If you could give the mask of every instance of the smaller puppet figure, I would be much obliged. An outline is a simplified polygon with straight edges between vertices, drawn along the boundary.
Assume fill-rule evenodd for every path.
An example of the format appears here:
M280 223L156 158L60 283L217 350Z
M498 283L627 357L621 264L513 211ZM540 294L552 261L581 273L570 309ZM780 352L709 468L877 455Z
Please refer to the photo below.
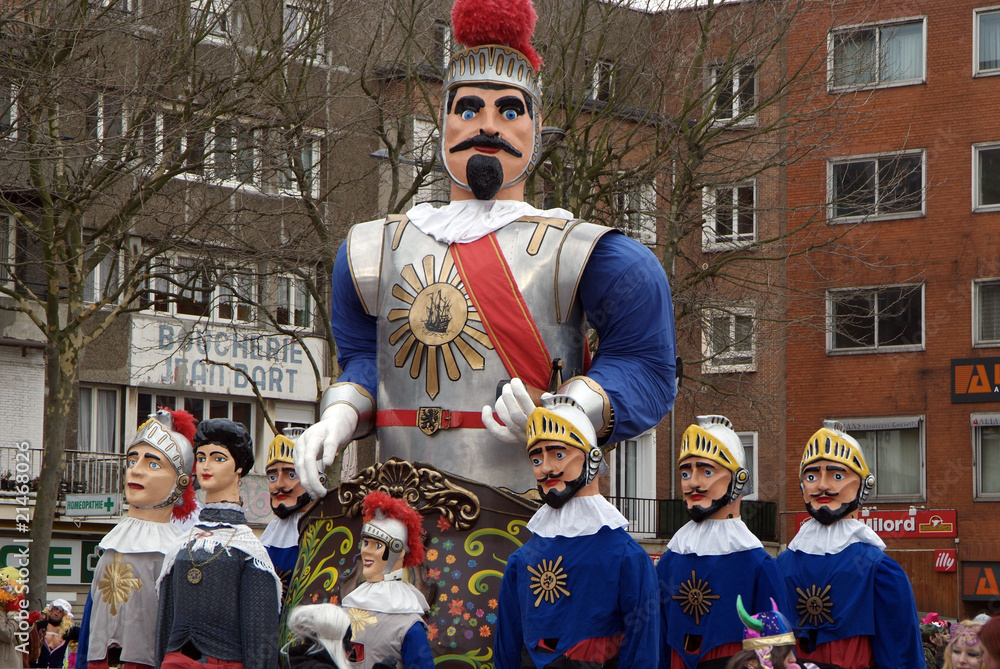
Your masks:
M102 669L122 663L128 668L153 667L155 653L157 596L155 584L165 556L181 540L182 532L170 519L184 520L193 513L196 503L191 481L194 459L192 443L195 433L195 419L189 412L160 409L141 425L134 440L126 449L125 471L126 487L125 495L129 505L128 515L103 538L99 545L104 551L98 563L85 607L76 664L82 669Z
M737 612L746 628L742 644L744 650L731 658L725 669L817 669L816 665L809 663L797 664L794 653L795 640L791 624L778 608L773 599L771 603L771 610L761 612L752 616L748 614L743 606L742 598L737 594Z
M360 555L364 582L343 598L343 605L350 617L355 651L350 659L351 666L364 668L433 669L434 663L423 616L429 607L424 596L415 586L403 580L405 568L419 566L424 560L422 517L403 500L394 498L383 492L376 491L366 495L363 504L364 524L361 531Z
M870 527L856 519L856 511L874 489L875 481L859 443L844 431L843 424L825 420L822 428L809 439L800 462L800 486L810 519L804 523L776 561L783 576L789 601L794 603L798 618L795 625L799 657L826 666L856 669L871 667L924 667L925 663L914 597L907 575L895 560L884 553L885 544Z
M265 470L268 482L271 509L276 517L266 527L260 538L282 583L283 591L287 590L299 553L299 540L298 523L312 499L303 487L295 469L293 454L295 443L288 435L276 435L270 445ZM321 480L326 478L320 473Z
M278 622L281 587L266 550L247 525L239 494L240 479L253 467L254 455L251 439L244 425L226 419L211 419L200 422L194 439L196 476L206 501L196 524L174 550L166 555L157 585L159 596L156 648L156 666L165 669L198 668L207 663L233 669L274 669L278 661Z
M542 405L531 412L527 426L527 452L544 505L536 512L527 525L533 536L509 557L501 583L494 653L496 669L518 669L522 667L622 667L654 669L658 662L659 596L651 558L627 532L628 520L599 493L597 476L603 457L593 426L573 398L565 395L542 395Z
M700 416L684 433L678 460L685 508L691 520L675 533L656 567L661 591L663 625L661 668L690 669L710 663L720 664L742 650L742 632L735 605L738 596L751 603L757 611L768 607L773 598L781 608L785 601L784 586L774 561L740 518L740 506L744 487L749 479L743 446L730 421L721 415Z
M291 669L352 669L347 657L353 651L350 616L340 607L333 604L318 604L297 607L291 611L288 620L288 628L301 642L289 642L287 652L287 666Z

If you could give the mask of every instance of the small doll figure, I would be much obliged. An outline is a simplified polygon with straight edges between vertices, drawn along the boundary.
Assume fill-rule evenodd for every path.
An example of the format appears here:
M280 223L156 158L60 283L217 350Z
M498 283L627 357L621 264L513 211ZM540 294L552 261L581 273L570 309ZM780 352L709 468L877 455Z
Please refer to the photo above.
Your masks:
M371 492L364 498L363 509L365 521L361 535L361 551L362 571L365 581L343 599L343 605L351 619L355 653L351 658L352 666L372 669L378 665L400 669L432 669L434 664L423 616L429 607L422 593L413 585L403 580L404 568L421 564L424 557L421 515L400 499L395 499L382 492Z
M181 543L165 557L157 586L159 594L159 616L157 626L156 665L162 669L201 668L205 663L235 669L274 669L278 661L278 620L281 586L266 550L247 525L239 496L240 477L249 472L254 463L253 446L247 430L240 424L227 419L211 419L200 422L194 441L196 475L207 501L196 524Z

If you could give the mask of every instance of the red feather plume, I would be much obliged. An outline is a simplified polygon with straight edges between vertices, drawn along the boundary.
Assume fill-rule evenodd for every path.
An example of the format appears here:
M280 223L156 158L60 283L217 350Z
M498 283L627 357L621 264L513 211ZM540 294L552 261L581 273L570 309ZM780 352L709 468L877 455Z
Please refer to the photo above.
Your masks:
M183 410L175 410L164 407L159 407L172 415L172 430L184 436L191 445L196 433L196 418L190 413ZM196 496L194 486L189 484L182 494L182 504L173 506L171 514L172 518L179 521L184 521L193 514L197 506ZM189 476L193 477L193 472L186 472Z
M499 44L515 49L524 55L536 71L542 66L542 60L531 44L531 40L537 19L537 15L531 0L456 0L451 11L453 33L456 40L467 48L471 48L487 44Z
M407 531L407 550L403 565L409 567L420 564L424 559L423 533L422 516L402 499L394 498L382 491L374 491L365 496L363 504L363 518L365 523L373 519L377 510L381 510L385 516L395 519L403 523Z

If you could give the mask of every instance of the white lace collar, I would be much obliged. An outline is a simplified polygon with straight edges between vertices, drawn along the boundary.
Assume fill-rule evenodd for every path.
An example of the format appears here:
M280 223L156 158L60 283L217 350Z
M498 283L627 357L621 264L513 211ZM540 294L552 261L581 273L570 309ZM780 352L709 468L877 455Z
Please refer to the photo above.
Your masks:
M166 554L183 536L182 530L170 522L158 522L131 517L126 517L104 536L99 545L104 550L110 549L122 554L133 553L159 553Z
M561 509L556 509L546 504L536 511L527 524L527 528L534 534L549 538L557 536L570 537L588 536L596 533L604 527L616 528L628 528L628 520L609 502L602 495L588 495L583 497L573 496Z
M483 201L473 200L458 200L438 208L428 203L419 204L409 210L406 215L410 222L421 231L442 243L466 243L475 241L491 233L524 216L539 216L568 219L575 218L571 213L563 209L540 210L522 201L510 200L495 200Z
M788 550L793 550L812 555L835 554L840 552L855 543L867 543L884 550L886 545L876 533L864 523L856 519L843 519L826 526L811 517L807 522L802 525L793 539L788 544Z
M384 576L385 580L374 582L364 582L353 591L344 597L342 601L344 607L361 609L374 612L391 613L414 613L422 615L428 610L429 606L423 594L413 585L402 580L404 571L400 569Z
M298 522L302 516L302 512L296 512L283 519L279 518L273 519L266 527L260 537L260 541L265 547L282 548L287 548L299 545L299 539Z
M723 555L762 547L760 540L749 530L740 517L714 520L710 519L698 523L691 520L676 532L667 545L668 550L683 554L693 554L705 556L716 555Z

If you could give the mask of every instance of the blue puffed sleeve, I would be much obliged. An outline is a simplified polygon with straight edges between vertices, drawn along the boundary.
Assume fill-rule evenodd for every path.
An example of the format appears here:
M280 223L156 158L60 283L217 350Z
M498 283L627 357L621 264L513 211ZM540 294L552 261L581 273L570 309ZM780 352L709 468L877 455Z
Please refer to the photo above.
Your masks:
M872 635L872 649L876 667L924 667L923 649L915 600L909 580L905 572L895 560L887 556L880 561L876 570L874 582L875 629Z
M672 407L676 391L675 366L676 350L673 309L670 289L664 270L655 256L639 242L616 232L601 236L590 257L582 276L578 294L590 325L599 335L598 348L587 376L602 386L607 393L615 412L615 427L605 442L614 442L633 437L656 425Z
M619 653L619 666L640 669L656 669L659 663L660 607L659 587L652 560L646 552L636 546L623 557L620 566L619 608L624 614L624 635Z
M332 274L331 326L337 346L337 359L342 372L336 382L351 382L364 387L372 397L376 397L377 387L377 329L376 318L367 314L358 296L351 276L347 253L346 240L339 248Z
M90 620L92 609L92 594L88 591L87 599L85 605L80 628L77 651L77 662L79 667L87 667L88 662L87 658L89 649Z
M412 625L406 633L402 642L401 651L402 658L405 669L433 669L434 661L425 626L418 621Z
M517 594L517 552L510 556L500 583L500 591L497 622L494 640L494 669L518 669L521 665L521 653L524 643L519 602Z

